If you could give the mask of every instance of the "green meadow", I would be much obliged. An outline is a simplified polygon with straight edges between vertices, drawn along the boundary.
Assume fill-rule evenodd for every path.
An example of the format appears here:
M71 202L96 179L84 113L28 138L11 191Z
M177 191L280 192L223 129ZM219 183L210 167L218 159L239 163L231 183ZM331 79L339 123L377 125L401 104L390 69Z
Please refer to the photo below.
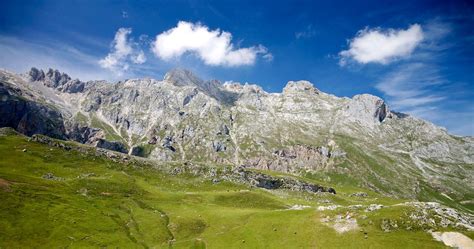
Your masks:
M102 157L85 155L73 150L65 150L30 141L26 137L11 133L0 135L0 248L444 248L443 244L434 240L423 228L414 226L410 231L402 227L386 233L380 228L383 221L389 219L404 223L409 207L393 205L407 201L385 197L369 191L357 188L347 180L335 185L338 194L296 192L285 190L264 190L241 184L224 181L214 183L208 178L187 174L172 175L159 168L140 164L122 164ZM351 215L357 220L356 229L340 233L322 218ZM383 204L385 208L367 213L362 209L350 209L349 205L367 205L376 203ZM370 194L367 198L350 197L350 193L364 191ZM338 209L319 211L318 206L341 205ZM304 179L311 182L317 182L317 177L313 176ZM291 209L295 205L307 206L301 210ZM465 232L471 239L474 234Z

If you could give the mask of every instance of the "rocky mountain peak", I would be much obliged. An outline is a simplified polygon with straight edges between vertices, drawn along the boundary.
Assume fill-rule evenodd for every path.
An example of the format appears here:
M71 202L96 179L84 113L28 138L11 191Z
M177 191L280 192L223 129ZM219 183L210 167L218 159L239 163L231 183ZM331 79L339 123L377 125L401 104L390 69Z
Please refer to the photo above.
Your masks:
M203 84L203 80L202 80L195 75L190 71L185 69L178 68L172 70L165 75L164 80L165 81L169 82L177 86L200 86Z
M45 75L43 70L38 69L34 67L33 66L27 74L30 81L43 81L45 79Z
M224 89L220 81L216 80L211 80L205 81L201 79L194 75L191 71L183 69L174 69L166 74L163 80L177 86L195 86L198 90L211 97L214 98L224 104L232 104L237 100L237 95Z
M71 80L71 78L65 73L61 73L59 70L50 68L48 70L46 73L42 70L34 67L30 69L31 70L27 73L28 75L30 80L33 81L44 81L47 86L56 88L57 86L62 85Z
M43 70L32 67L27 74L28 78L32 82L42 82L45 86L56 89L60 91L65 92L74 93L82 91L84 89L85 83L77 79L72 80L68 74L58 71L60 70L49 68L46 74Z
M314 94L319 94L320 91L316 88L315 88L311 82L305 80L301 80L299 81L289 81L283 90L283 94L300 93L304 92Z
M391 116L390 111L384 100L376 96L369 94L360 94L353 97L348 105L346 110L346 114L360 121L364 121L363 123L367 125L370 123L379 123L384 121L386 117Z
M58 69L54 70L50 68L49 69L45 75L45 81L46 85L50 86L55 88L61 85L63 85L67 82L71 80L71 78L65 73L61 73Z

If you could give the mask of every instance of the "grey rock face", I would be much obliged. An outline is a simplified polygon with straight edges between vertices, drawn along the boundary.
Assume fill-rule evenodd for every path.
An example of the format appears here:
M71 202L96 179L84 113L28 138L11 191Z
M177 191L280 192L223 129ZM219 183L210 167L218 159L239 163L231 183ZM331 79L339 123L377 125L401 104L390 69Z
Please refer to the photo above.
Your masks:
M65 122L66 131L68 139L82 143L87 144L93 144L98 140L103 138L104 137L104 133L101 129L88 127L89 126L82 126L77 123Z
M167 138L166 136L162 145L164 148L168 149L173 152L174 152L177 150L173 147L172 143L173 145L173 138L169 136L167 136Z
M136 147L133 147L130 153L131 155L143 157L145 156L145 151L143 147L139 146L134 146Z
M29 81L35 82L41 82L48 87L55 88L61 92L74 93L82 92L87 84L77 79L72 80L68 74L62 73L57 70L49 69L46 73L42 70L36 69L38 68L33 67L27 74Z
M220 82L216 80L204 81L200 79L191 72L187 70L179 69L175 69L165 75L164 81L169 82L176 86L190 86L195 87L202 92L210 97L214 98L219 101L226 104L232 104L237 100L237 95L222 88ZM183 101L183 105L186 105L196 94L192 94L185 97Z
M49 72L46 72L44 81L47 86L55 88L63 85L72 79L65 73L61 73L57 70L54 70L50 68L48 71Z
M64 84L59 87L58 88L59 91L70 93L78 93L83 91L85 86L85 83L80 81L77 79L73 80L70 80L68 81Z
M383 100L375 96L367 94L355 95L350 102L346 105L343 112L341 116L345 118L349 121L358 123L362 126L373 128L378 124L384 121L390 112L388 108Z
M14 88L9 85L0 82L0 127L13 127L18 131L29 136L38 133L44 134L55 138L66 139L65 130L62 114L58 111L48 106L26 99L23 95L22 91Z
M289 146L285 148L274 151L272 157L260 156L262 157L248 159L243 162L245 166L261 169L269 169L288 172L293 172L293 169L308 170L319 170L328 166L330 153L326 147L315 147L303 145L295 145L293 146Z
M301 80L303 81L289 81L283 90L283 94L298 94L305 93L314 94L318 94L319 90L314 87L313 84L308 81Z
M229 135L230 133L230 131L228 127L226 126L228 125L222 124L219 127L219 132L218 130L217 135Z
M125 146L125 145L120 142L114 141L108 141L104 139L98 139L95 144L96 147L116 151L123 153L128 153L128 149Z
M191 93L186 96L183 101L183 106L186 106L192 99L193 98L198 94L198 90L196 89L194 89Z
M212 147L215 152L225 151L227 149L224 143L220 141L213 141L212 143Z
M45 79L45 75L43 71L38 69L34 67L28 72L28 74L30 81L43 81Z
M236 167L233 171L235 177L244 182L248 182L252 185L260 188L271 189L288 189L297 191L318 192L328 192L334 194L337 192L332 188L328 188L318 185L300 181L290 178L279 178L264 174L245 170L245 168L241 167Z
M169 82L177 86L199 86L203 84L203 81L196 76L190 71L182 69L174 69L166 74L164 78L164 80Z

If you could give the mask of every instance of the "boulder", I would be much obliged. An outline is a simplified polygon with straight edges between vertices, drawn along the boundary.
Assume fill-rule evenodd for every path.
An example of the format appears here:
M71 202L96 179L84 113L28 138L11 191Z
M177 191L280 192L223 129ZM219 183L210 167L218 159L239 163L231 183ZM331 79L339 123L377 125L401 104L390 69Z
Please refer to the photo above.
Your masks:
M219 141L218 142L217 140L212 142L212 147L214 151L214 152L218 152L225 151L227 149L225 144L223 142Z

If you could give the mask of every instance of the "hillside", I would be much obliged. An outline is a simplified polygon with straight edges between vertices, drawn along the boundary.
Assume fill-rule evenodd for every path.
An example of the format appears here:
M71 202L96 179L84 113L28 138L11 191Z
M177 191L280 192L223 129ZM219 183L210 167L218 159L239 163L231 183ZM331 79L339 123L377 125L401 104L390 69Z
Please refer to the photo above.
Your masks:
M30 138L21 135L10 129L0 129L0 168L0 247L11 248L94 247L149 248L260 248L264 247L307 248L444 248L444 244L433 237L438 237L467 247L472 246L472 217L435 203L425 203L387 197L342 181L336 185L337 194L280 189L268 190L256 187L250 182L233 180L231 169L213 164L166 163L125 155L74 143L37 136ZM327 184L311 178L299 177L300 181L316 184ZM275 178L294 178L285 174L271 173Z

